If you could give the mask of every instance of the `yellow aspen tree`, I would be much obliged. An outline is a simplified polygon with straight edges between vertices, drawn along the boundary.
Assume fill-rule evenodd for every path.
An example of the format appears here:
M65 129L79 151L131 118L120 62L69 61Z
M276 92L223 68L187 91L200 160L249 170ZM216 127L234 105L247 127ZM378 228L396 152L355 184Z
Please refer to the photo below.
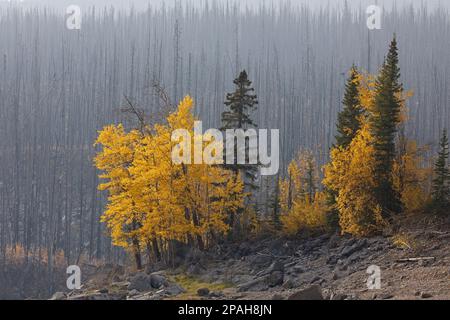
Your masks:
M181 164L176 166L180 173L178 199L180 204L184 209L186 219L190 221L190 229L189 233L197 239L197 244L203 247L205 241L208 241L214 233L218 234L222 234L228 231L229 227L226 223L228 217L236 212L243 207L244 203L243 182L240 176L236 178L231 171L218 166L213 165L202 162L201 164ZM169 130L173 131L180 128L189 130L191 139L190 144L193 150L195 141L194 130L194 123L197 119L193 116L192 112L193 100L189 97L187 97L180 103L178 112L168 117ZM207 146L206 141L202 146L203 148Z
M339 223L343 233L348 233L359 236L364 236L378 231L383 224L383 220L381 216L381 209L377 200L374 192L376 185L373 174L374 170L374 157L373 138L369 131L369 127L367 123L363 123L359 132L350 144L348 148L335 148L331 150L331 161L324 168L325 177L323 182L326 187L337 192L336 205L339 212Z
M427 164L423 155L427 149L418 147L416 141L404 138L400 143L401 151L394 162L393 169L393 175L394 187L400 195L402 203L406 212L411 213L416 212L424 207L430 199L430 187L429 178L432 172L431 167Z
M243 206L243 184L241 179L233 179L232 172L206 163L196 164L174 163L172 153L176 144L171 138L172 133L178 129L187 129L190 149L194 147L194 123L196 119L192 114L193 102L190 97L186 97L180 103L177 110L167 117L167 123L154 125L151 136L146 136L138 147L131 171L138 189L142 191L142 195L136 202L142 212L147 212L142 230L142 240L148 242L158 238L165 241L174 240L188 242L195 239L199 247L203 248L213 234L222 234L229 230L225 222L228 215L236 211Z
M140 143L141 135L138 131L134 130L126 133L122 125L120 124L116 126L108 126L100 131L96 144L102 145L102 150L95 157L94 162L97 168L104 172L100 176L100 178L107 180L99 185L99 190L107 190L109 194L107 207L100 220L106 223L107 227L111 230L111 237L114 245L121 246L125 248L131 247L133 251L138 269L141 269L141 261L139 237L140 229L142 225L142 212L136 210L134 198L136 190L133 185L133 181L129 171L130 166L133 161L135 148Z
M109 227L114 244L127 248L131 246L135 254L137 264L140 269L140 248L145 245L148 251L158 255L160 247L168 248L172 240L176 240L193 244L195 238L196 245L202 248L212 242L216 236L226 233L230 227L226 223L230 215L234 214L244 207L244 185L240 176L236 177L232 171L219 166L205 163L194 164L174 162L173 153L178 142L172 140L172 135L175 130L182 129L187 133L186 144L188 148L183 156L191 156L194 146L194 124L196 120L192 112L193 102L190 97L186 97L180 103L177 110L167 116L165 123L126 132L122 125L105 127L99 134L96 144L102 145L102 149L95 158L95 166L104 173L99 177L105 180L98 188L109 192L107 207L101 219Z
M279 181L280 197L280 219L282 223L284 232L289 235L294 235L303 229L325 228L326 224L328 207L326 204L326 197L324 193L317 190L317 185L319 177L317 165L310 151L298 152L297 157L289 163L287 177Z

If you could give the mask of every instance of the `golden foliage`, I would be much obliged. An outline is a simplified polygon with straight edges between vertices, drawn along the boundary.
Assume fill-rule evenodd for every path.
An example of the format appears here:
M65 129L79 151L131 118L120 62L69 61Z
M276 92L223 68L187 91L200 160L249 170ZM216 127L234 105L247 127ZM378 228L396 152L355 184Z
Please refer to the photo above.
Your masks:
M409 213L418 211L424 207L429 200L430 196L429 194L430 184L429 177L431 176L432 170L430 166L427 166L423 155L426 150L423 148L418 148L417 143L412 140L400 141L401 146L400 147L401 151L394 163L393 170L393 180L395 189L399 192L405 211Z
M218 166L203 164L190 165L184 164L175 164L172 160L172 151L177 142L171 140L172 132L177 129L187 129L194 140L193 130L195 118L192 112L193 102L190 97L186 97L180 103L177 110L169 115L165 124L157 124L152 127L145 128L145 132L132 130L126 133L122 125L105 127L99 134L96 143L103 147L95 159L95 166L104 172L100 177L106 180L99 186L99 190L109 190L108 205L101 219L105 222L110 230L114 244L123 247L140 244L144 245L153 240L163 241L174 240L185 241L193 237L208 244L214 236L228 231L227 219L230 214L235 213L243 206L244 193L242 179L231 172Z
M308 229L325 228L327 221L327 214L328 208L326 204L326 198L323 193L317 191L317 185L319 177L318 173L318 169L314 158L310 152L300 152L294 160L289 164L287 177L279 182L280 190L280 198L281 220L284 232L289 235L294 235L303 229Z
M324 176L323 183L335 196L335 206L339 214L339 222L343 233L349 233L354 235L363 236L376 232L386 225L381 215L382 208L378 202L374 192L378 183L374 178L374 173L376 161L374 146L376 137L371 135L370 118L376 116L374 104L376 77L369 74L360 74L358 79L359 85L359 98L364 111L359 119L361 128L351 143L346 149L340 148L332 148L330 155L331 161L324 168ZM405 152L397 159L392 172L395 188L400 193L404 206L409 210L417 210L425 202L427 195L424 185L427 173L421 166L422 162L414 142L408 141L405 146ZM399 124L406 122L408 117L408 110L406 106L406 101L413 93L409 91L400 93L401 109Z
M336 206L339 212L339 221L342 232L360 236L367 235L374 232L382 227L383 221L381 214L381 209L375 197L374 190L376 186L376 182L373 177L374 167L374 157L373 138L369 132L367 123L363 123L362 128L347 149L337 148L332 149L331 154L331 162L324 167L325 177L323 181L324 185L330 190L335 191L337 195L336 202Z

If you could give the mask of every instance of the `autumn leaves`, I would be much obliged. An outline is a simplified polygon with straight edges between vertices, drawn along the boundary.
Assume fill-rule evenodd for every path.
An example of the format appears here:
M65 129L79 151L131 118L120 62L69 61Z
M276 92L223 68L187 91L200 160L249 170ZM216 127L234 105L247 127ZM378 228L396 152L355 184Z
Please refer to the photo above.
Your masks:
M246 188L246 183L253 184L253 179L244 180L244 176L254 177L253 170L261 164L260 159L249 164L224 165L223 160L221 131L217 130L214 140L220 143L211 149L210 155L216 162L205 162L201 153L195 161L196 149L204 151L211 142L210 132L202 133L192 112L193 102L189 96L181 101L176 111L168 115L165 122L127 132L122 125L107 126L100 132L96 143L103 147L95 159L95 166L103 172L100 189L109 191L108 205L101 219L110 229L114 245L132 248L139 266L141 249L145 246L150 255L160 259L161 253L170 252L170 242L177 240L204 249L212 244L236 227L245 229L245 224L254 218L260 223L261 217L251 210L250 192L258 192L253 188ZM304 229L327 230L337 219L341 232L363 237L378 232L398 213L420 210L429 201L431 168L426 166L423 150L405 136L404 124L407 118L406 101L411 94L404 91L399 79L397 44L394 37L384 63L376 76L360 73L355 66L351 69L343 102L344 107L338 116L336 142L330 150L330 161L321 170L310 151L300 152L289 166L285 177L276 182L273 219L276 226L281 226L284 234L293 235ZM246 73L242 72L235 82L237 91L228 95L226 104L231 109L222 114L222 130L256 126L247 113L258 103ZM194 165L187 161L173 161L174 151L180 159L194 159ZM235 151L235 147L226 145L225 151ZM242 148L246 153L255 148ZM446 149L442 156L448 157ZM443 175L448 176L448 170Z
M172 158L172 150L176 142L172 142L171 135L174 130L190 128L192 140L195 117L192 112L193 100L187 96L179 105L177 110L169 115L164 124L157 124L142 131L133 130L126 132L122 125L104 127L100 132L96 143L103 147L94 160L96 167L104 173L100 176L106 181L100 185L100 190L108 190L109 194L107 207L101 219L111 231L111 236L115 245L133 249L138 267L142 248L148 248L153 257L160 257L161 253L169 252L171 240L179 240L203 248L210 245L229 229L228 218L243 207L244 191L240 176L222 167L205 164L188 165L173 163Z

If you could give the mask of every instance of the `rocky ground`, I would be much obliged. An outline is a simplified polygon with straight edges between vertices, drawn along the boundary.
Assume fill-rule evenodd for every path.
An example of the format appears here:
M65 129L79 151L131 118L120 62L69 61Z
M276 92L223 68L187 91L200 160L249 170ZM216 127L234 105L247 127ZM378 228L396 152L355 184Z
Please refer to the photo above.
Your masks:
M102 266L90 271L92 275L80 290L66 293L58 292L51 299L129 299L133 300L186 299L293 299L297 300L314 299L350 300L357 299L450 299L450 229L448 221L428 221L425 217L418 223L416 218L395 233L364 239L358 239L331 234L299 239L268 238L245 242L237 245L218 246L214 252L204 253L187 249L178 256L180 267L173 269L148 268L145 272L128 272L121 266ZM381 289L368 289L367 282L369 275L366 269L372 265L379 266L381 273Z

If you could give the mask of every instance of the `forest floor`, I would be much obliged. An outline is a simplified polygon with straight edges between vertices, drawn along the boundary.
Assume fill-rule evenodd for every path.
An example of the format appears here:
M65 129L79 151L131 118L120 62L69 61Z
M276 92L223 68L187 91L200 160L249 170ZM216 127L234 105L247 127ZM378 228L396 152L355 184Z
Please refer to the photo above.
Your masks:
M52 299L139 299L143 300L156 299L226 299L241 300L261 299L265 300L280 299L330 299L339 300L370 299L450 299L450 221L422 217L409 217L402 222L402 228L396 232L375 237L359 239L333 234L328 234L300 239L267 238L219 247L214 252L204 253L190 250L179 256L181 263L178 268L165 269L154 266L143 272L128 272L122 267L108 265L99 267L91 272L86 283L81 290L67 293L57 293ZM380 289L372 289L368 287L367 282L370 275L367 271L369 266L378 266L380 271Z

